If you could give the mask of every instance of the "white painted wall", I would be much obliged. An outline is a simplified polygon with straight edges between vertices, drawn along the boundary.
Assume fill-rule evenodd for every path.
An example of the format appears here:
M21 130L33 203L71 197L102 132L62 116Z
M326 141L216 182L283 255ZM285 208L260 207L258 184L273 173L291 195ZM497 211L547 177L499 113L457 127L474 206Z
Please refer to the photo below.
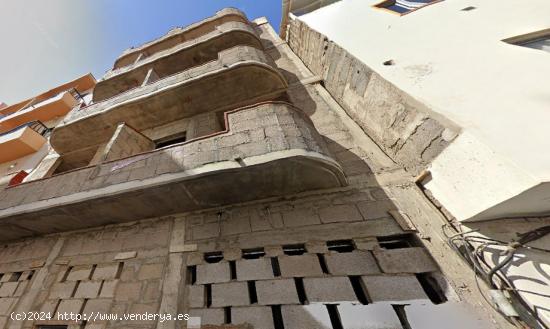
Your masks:
M3 163L0 164L0 185L7 184L11 178L10 175L17 173L24 170L29 173L36 167L49 152L49 143L45 143L38 151L29 155L20 158L16 160Z
M459 220L493 218L506 215L510 207L503 207L502 202L514 197L518 201L530 199L518 195L550 180L550 54L544 51L507 44L500 40L550 28L550 0L448 0L431 5L403 17L371 7L379 0L343 0L298 18L336 42L395 85L425 104L432 110L455 122L467 135L456 140L434 161L431 169L433 178L426 186ZM550 212L550 201L531 209L537 212ZM526 213L533 203L518 202L514 205ZM391 59L396 63L392 66L383 66L383 62ZM469 5L477 8L470 11L460 11ZM500 210L486 211L498 205Z

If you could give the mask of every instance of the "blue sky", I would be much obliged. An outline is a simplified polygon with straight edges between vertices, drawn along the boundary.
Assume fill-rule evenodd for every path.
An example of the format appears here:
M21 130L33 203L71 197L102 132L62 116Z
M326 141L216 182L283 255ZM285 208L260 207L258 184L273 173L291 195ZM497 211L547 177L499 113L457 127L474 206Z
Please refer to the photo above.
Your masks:
M173 27L187 25L212 15L218 10L225 7L236 7L245 12L250 20L265 15L277 31L281 16L281 0L275 0L89 0L0 0L0 100L10 104L29 97L91 71L98 80L110 68L118 55L126 48L139 45L164 34Z

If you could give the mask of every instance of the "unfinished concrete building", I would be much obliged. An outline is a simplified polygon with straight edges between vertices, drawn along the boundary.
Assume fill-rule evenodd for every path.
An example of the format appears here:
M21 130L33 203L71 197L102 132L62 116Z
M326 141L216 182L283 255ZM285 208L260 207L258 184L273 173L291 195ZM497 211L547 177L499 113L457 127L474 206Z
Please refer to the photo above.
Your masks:
M475 239L468 231L458 234L461 225L450 225L446 208L418 182L427 178L427 167L460 131L431 117L426 107L327 37L314 30L291 12L315 14L309 3L282 3L285 11L280 37L264 17L251 21L237 9L225 9L191 26L173 29L164 36L124 52L84 100L71 104L72 110L54 124L47 138L49 151L15 180L9 177L0 194L0 328L89 328L165 328L344 329L509 328L522 325L543 327L549 304L513 290L502 292L509 282L506 271L526 271L521 267L536 257L538 274L546 270L544 238L514 245L515 254L523 256L521 264L512 257L486 283L481 272L477 278L460 252L490 238L508 242L549 222L545 218L509 219L481 223ZM489 270L501 263L496 243L476 247L475 265ZM390 152L380 135L394 138L400 151ZM76 321L57 317L70 312L84 316ZM35 318L13 318L26 312L38 312ZM1 122L20 112L7 112ZM178 314L189 314L189 318L173 320ZM543 286L537 276L524 275ZM423 126L411 130L414 121Z

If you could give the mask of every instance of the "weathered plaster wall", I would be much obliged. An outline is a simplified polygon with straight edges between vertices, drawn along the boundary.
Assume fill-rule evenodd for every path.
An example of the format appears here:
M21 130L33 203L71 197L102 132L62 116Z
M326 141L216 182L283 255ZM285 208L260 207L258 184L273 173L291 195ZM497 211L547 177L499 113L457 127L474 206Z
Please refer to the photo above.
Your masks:
M468 145L454 142L435 158L447 143L433 137L429 131L442 132L431 120L425 121L426 126L415 131L421 139L412 142L411 154L417 154L419 160L433 160L432 179L428 187L436 198L446 205L458 220L483 220L509 216L542 215L550 213L550 206L544 200L550 194L548 185L550 156L539 151L548 148L549 135L543 124L549 120L547 90L539 81L545 81L550 71L547 52L508 44L502 40L547 29L547 13L550 9L547 1L537 0L519 8L509 1L443 1L403 16L374 8L377 0L343 0L297 18L300 23L290 21L290 25L306 25L330 39L376 72L375 80L386 81L426 105L432 118L445 126L446 120L451 121L462 131L468 133ZM393 123L403 123L399 120L393 120L396 112L401 112L398 106L382 111L387 118L368 117L367 132L386 149L386 141L378 135L385 127L390 135ZM324 54L311 63L324 65L321 58L336 52L329 46L325 51L315 38L303 38L304 48L319 46L316 50L300 55L307 64L313 54ZM373 102L385 102L389 90L377 88L368 98ZM336 75L349 64L346 56L331 58L335 63ZM418 120L411 111L411 124L398 127L407 136ZM357 103L355 95L349 92L347 98L354 104L358 104L367 114L371 104ZM341 77L335 88L337 97L345 86ZM452 139L455 134L447 132L440 134L444 141ZM436 152L424 151L424 146L431 141ZM289 37L292 46L293 32L290 28ZM394 147L400 149L401 142L397 141ZM407 152L407 142L400 152ZM462 10L471 6L473 10Z
M458 129L450 123L444 123L432 114L420 103L396 87L340 46L298 19L290 20L288 39L290 46L311 71L323 79L324 85L331 94L346 111L385 152L396 161L412 171L419 171L433 160L457 135Z

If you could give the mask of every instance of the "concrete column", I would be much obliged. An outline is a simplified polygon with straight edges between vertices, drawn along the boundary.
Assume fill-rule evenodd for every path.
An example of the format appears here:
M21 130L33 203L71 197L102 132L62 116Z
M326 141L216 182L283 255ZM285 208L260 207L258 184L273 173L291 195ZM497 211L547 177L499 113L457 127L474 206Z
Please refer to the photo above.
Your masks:
M142 84L142 86L144 86L160 79L160 78L153 68L150 68Z
M175 218L172 233L169 249L168 264L163 283L161 304L159 310L160 315L169 313L175 315L180 311L179 306L183 298L184 289L182 289L184 283L186 279L185 260L187 257L187 252L196 251L197 245L185 245L185 218ZM162 322L158 321L156 329L172 329L179 328L176 321L168 321Z
M147 137L124 123L120 123L112 137L106 145L99 147L90 164L93 165L126 157L155 149L155 143Z
M53 173L61 163L61 157L56 153L54 152L47 155L40 163L30 174L30 175L25 178L25 182L39 179L51 176Z

